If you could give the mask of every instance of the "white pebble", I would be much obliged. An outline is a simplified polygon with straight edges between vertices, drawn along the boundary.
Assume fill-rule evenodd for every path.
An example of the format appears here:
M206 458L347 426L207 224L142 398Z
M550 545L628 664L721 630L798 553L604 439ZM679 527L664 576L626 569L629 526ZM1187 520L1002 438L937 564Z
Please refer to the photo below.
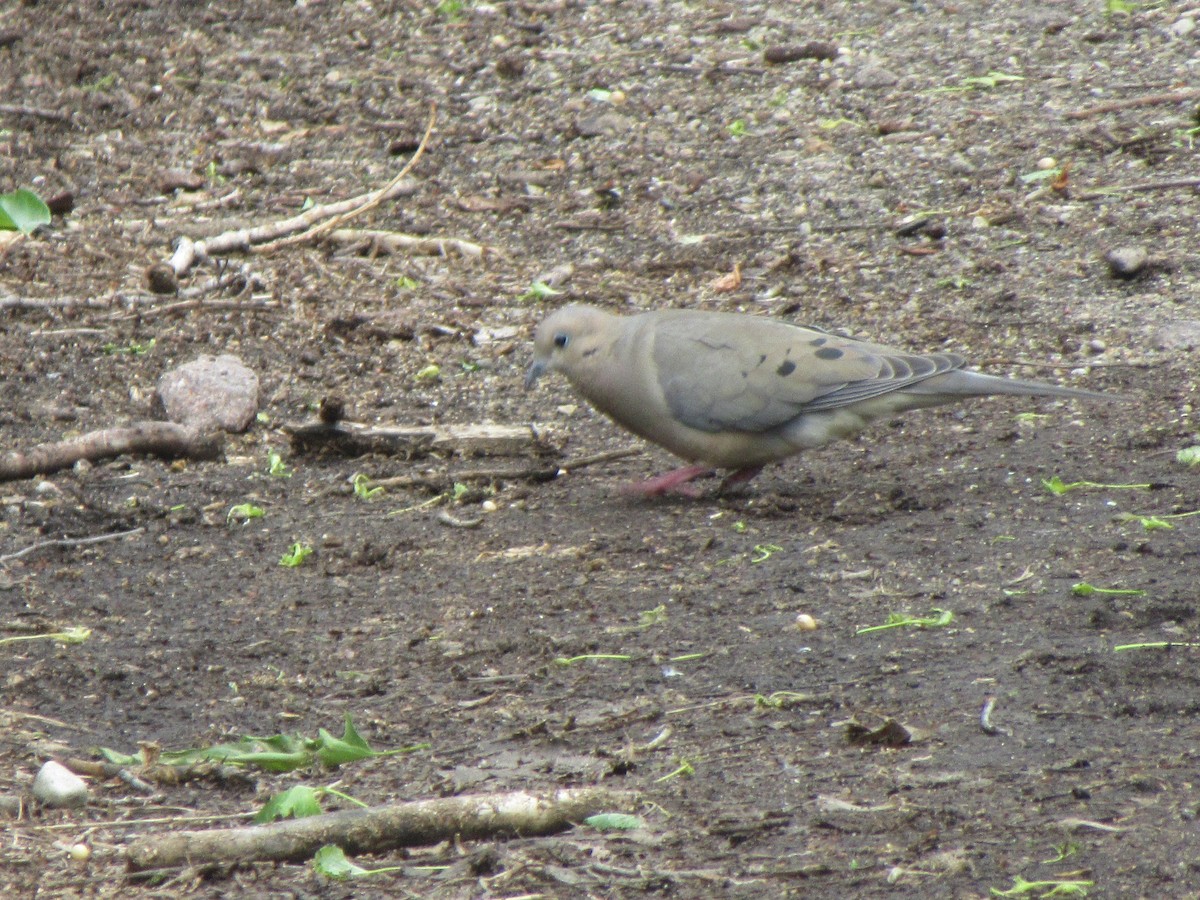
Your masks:
M801 631L815 631L820 626L818 622L812 615L805 613L797 614L796 621L796 627Z
M1056 168L1058 164L1056 158L1047 156L1038 160L1036 164L1037 168L1044 171Z
M32 789L34 797L45 805L53 807L78 807L86 804L88 797L88 788L83 779L56 761L50 760L44 764L35 779Z

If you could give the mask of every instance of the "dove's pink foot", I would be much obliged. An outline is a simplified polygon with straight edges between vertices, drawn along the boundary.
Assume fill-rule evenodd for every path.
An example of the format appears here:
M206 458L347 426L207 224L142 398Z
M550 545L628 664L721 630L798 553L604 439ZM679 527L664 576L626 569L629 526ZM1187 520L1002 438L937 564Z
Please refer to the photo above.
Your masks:
M689 483L696 478L712 472L711 466L694 465L680 468L644 481L635 483L623 488L622 493L633 496L646 497L660 496L672 492L695 498L700 496L701 491Z
M730 488L746 484L758 475L762 470L763 466L752 466L739 469L732 473L723 480L718 492L723 492Z

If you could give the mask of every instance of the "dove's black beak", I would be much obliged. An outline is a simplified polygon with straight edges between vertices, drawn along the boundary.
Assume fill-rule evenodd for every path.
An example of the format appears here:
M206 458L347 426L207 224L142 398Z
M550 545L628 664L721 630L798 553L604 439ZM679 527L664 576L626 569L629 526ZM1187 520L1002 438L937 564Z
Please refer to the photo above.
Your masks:
M525 389L528 390L532 388L537 380L546 371L546 362L539 360L535 360L528 369L524 383Z

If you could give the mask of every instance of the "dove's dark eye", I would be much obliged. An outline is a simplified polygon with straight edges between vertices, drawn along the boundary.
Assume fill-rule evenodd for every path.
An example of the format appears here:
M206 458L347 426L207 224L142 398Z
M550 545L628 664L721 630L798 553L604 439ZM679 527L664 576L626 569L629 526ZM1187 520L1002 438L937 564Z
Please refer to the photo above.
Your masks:
M553 344L560 349L566 347L569 342L569 336L564 333L557 333L553 339Z

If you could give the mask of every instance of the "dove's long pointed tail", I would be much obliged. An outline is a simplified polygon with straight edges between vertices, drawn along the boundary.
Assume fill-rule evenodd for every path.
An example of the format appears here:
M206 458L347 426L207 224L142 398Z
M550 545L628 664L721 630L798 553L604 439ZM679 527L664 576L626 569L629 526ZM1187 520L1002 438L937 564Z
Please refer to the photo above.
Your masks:
M941 374L904 389L906 393L913 394L943 396L947 398L1001 395L1037 397L1042 396L1097 400L1107 400L1120 399L1113 395L1035 381L1005 378L960 369Z

